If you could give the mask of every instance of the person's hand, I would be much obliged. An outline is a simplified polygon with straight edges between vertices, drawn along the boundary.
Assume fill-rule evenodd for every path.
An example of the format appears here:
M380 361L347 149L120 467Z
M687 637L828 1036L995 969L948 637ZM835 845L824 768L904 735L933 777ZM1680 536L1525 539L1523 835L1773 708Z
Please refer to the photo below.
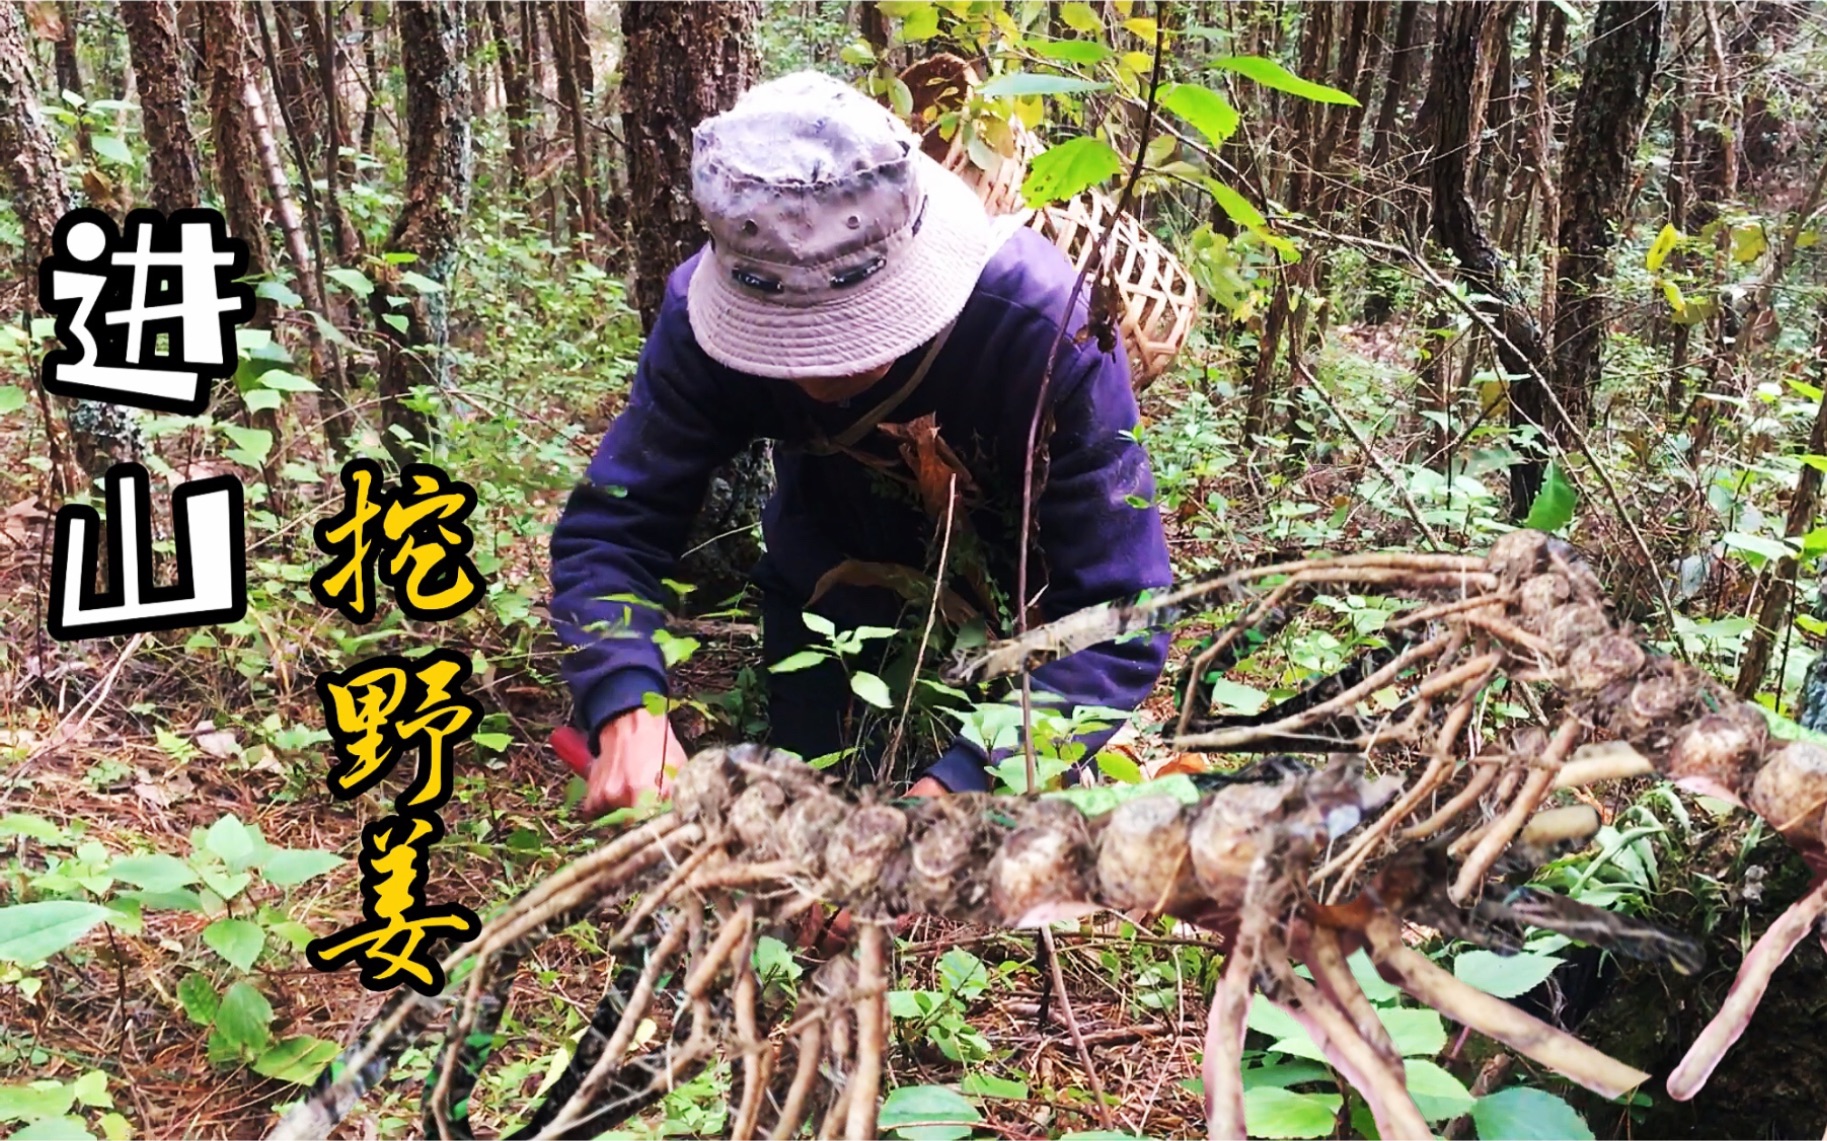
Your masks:
M594 819L616 809L634 806L643 794L667 795L674 775L687 758L666 717L643 708L632 709L605 724L599 734L597 753L587 779L587 790L581 807L586 819Z
M801 921L798 940L802 949L815 951L828 958L847 948L853 934L854 925L848 910L840 910L825 923L822 907L812 907L806 912ZM949 795L949 790L938 779L929 775L921 778L909 788L906 795L910 797L925 798ZM912 917L906 915L897 926L902 929Z

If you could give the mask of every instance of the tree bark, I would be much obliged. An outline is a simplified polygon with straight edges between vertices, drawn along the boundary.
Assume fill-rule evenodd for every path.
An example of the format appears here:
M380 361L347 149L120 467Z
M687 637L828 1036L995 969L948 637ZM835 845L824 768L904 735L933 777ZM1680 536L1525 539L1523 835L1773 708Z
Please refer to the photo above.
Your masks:
M469 194L471 166L465 33L465 23L457 0L401 0L394 9L399 28L406 95L406 196L386 243L388 252L415 254L409 269L447 287L450 282ZM429 415L405 404L415 386L443 387L448 377L443 352L448 336L446 291L410 291L408 303L395 309L387 296L404 292L393 283L401 268L389 265L369 300L379 331L388 344L379 379L385 439L391 455L402 464L415 457L407 440L428 445L434 425Z
M1637 143L1644 122L1662 35L1664 6L1661 0L1603 0L1598 9L1561 169L1562 216L1558 239L1559 257L1558 307L1553 326L1554 390L1572 423L1554 422L1553 429L1562 446L1570 446L1572 426L1589 423L1606 321L1606 300L1599 283L1609 270L1609 252L1630 182Z
M10 204L21 225L25 243L18 271L20 280L35 281L38 262L51 253L54 228L71 203L53 142L38 116L39 98L18 6L0 3L0 179L9 192ZM83 476L98 479L112 463L136 458L140 441L133 410L103 401L59 401L58 405L66 408L69 446L66 454L55 422L46 425L59 482L72 486ZM69 458L82 470L78 474L67 469Z
M551 0L546 9L556 71L558 99L570 131L573 150L574 189L573 240L581 233L595 234L598 224L592 140L587 121L587 104L593 84L593 76L580 3L570 0ZM689 57L681 56L668 62L673 67L689 71ZM629 5L632 10L646 5Z
M1545 375L1538 327L1505 275L1501 259L1486 237L1470 195L1469 184L1485 103L1478 95L1481 42L1496 8L1483 0L1442 6L1427 100L1433 131L1433 152L1430 164L1432 191L1432 227L1437 240L1457 256L1462 277L1489 300L1481 302L1500 334L1494 349L1509 382L1511 427L1516 432L1548 423L1546 391L1536 377ZM1516 519L1526 515L1539 489L1545 468L1544 460L1531 456L1511 467L1511 512Z
M632 299L646 329L652 329L670 271L702 245L706 238L690 196L691 131L701 120L728 108L755 77L758 65L753 40L760 7L751 0L723 0L711 4L625 4L622 13L624 41L622 122L628 151L630 216L634 221ZM695 552L682 565L680 575L700 585L701 596L713 602L740 588L760 550L757 542L759 510L772 488L771 462L764 446L756 444L717 474L686 548Z
M486 11L503 83L504 105L510 147L509 164L509 186L516 192L523 191L529 171L527 128L530 100L526 69L518 53L518 47L509 35L502 0L488 0Z
M1770 568L1755 627L1747 642L1734 692L1746 700L1754 699L1773 658L1778 627L1785 621L1795 590L1799 560L1793 555L1784 555ZM1785 536L1798 546L1814 524L1820 502L1822 474L1816 467L1803 464L1786 520ZM1814 378L1817 385L1827 382L1827 303L1818 310ZM1827 448L1827 395L1818 404L1806 452L1811 455L1821 455Z
M136 76L149 153L153 205L164 213L201 203L197 145L188 123L189 79L182 62L176 8L171 0L146 0L140 3L124 4L119 10L126 27L132 61Z
M248 243L250 275L263 276L270 272L271 263L256 156L256 141L243 108L243 91L253 77L243 0L222 0L200 5L209 83L209 113L214 150L216 182L230 233ZM274 313L274 302L261 298L248 325L255 328L270 328Z

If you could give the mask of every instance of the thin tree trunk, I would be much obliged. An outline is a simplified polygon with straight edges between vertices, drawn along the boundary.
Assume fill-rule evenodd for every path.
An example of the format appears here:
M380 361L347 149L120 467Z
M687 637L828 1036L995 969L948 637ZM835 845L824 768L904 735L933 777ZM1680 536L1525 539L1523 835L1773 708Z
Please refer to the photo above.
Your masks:
M321 153L328 115L334 114L334 104L325 104L318 97L315 75L328 65L309 27L315 23L308 0L270 0L273 16L271 53L267 62L272 74L281 117L295 143L306 155L315 156Z
M633 301L648 329L658 313L669 272L703 244L705 236L690 196L691 131L700 121L731 106L758 71L754 35L761 8L751 0L712 3L624 5L622 12L624 43L622 124L628 152L630 217L634 220ZM687 546L697 551L681 566L681 575L702 587L701 597L715 603L741 587L756 557L759 510L772 488L771 464L764 446L757 444L716 474Z
M21 280L34 280L39 260L50 255L55 225L71 204L52 139L39 118L39 94L31 71L29 54L18 6L0 2L0 178L9 193L10 205L22 228L24 241L18 273ZM69 445L67 455L46 402L47 436L58 481L66 492L76 490L82 476L97 480L112 463L136 458L140 439L131 409L103 401L57 401L66 411ZM69 470L72 458L81 472Z
M446 287L452 278L470 186L470 125L464 102L467 91L465 23L457 0L400 0L394 8L399 27L406 96L406 196L388 239L387 251L416 255L410 269ZM379 380L385 440L391 454L402 464L416 457L413 449L394 429L402 430L409 441L428 446L434 425L430 416L405 404L415 386L445 387L447 383L447 291L411 291L405 305L395 309L387 296L406 292L394 282L399 268L389 265L369 300L378 330L388 343Z
M509 35L502 0L488 0L486 11L502 77L505 113L510 144L509 167L509 186L516 194L524 191L529 171L530 156L528 151L527 124L530 102L526 71L517 53L517 47Z
M125 25L137 83L149 153L153 206L166 213L201 203L198 146L189 126L189 77L182 63L176 5L170 0L146 0L118 8Z
M1436 238L1458 258L1461 275L1475 291L1491 299L1480 303L1501 335L1495 347L1499 362L1510 381L1511 429L1519 432L1531 426L1544 427L1548 419L1546 394L1537 378L1545 368L1539 345L1540 331L1506 277L1501 260L1486 237L1470 195L1469 182L1485 101L1477 96L1481 41L1496 10L1483 0L1470 0L1442 8L1427 101L1431 109L1434 145L1431 166L1433 228ZM1525 516L1540 486L1545 462L1531 456L1511 467L1511 510L1514 517Z
M1762 685L1773 656L1777 633L1785 622L1794 595L1798 561L1794 555L1784 555L1771 567L1754 630L1747 642L1734 692L1750 701ZM1803 464L1784 528L1786 537L1799 546L1801 538L1813 528L1820 501L1822 473L1811 465ZM1815 374L1816 384L1827 388L1827 305L1822 305L1817 314ZM1806 454L1818 456L1827 453L1827 395L1818 402Z
M256 160L256 145L242 106L243 92L252 75L243 0L221 0L200 6L209 78L209 114L213 139L217 190L223 204L230 233L248 242L250 275L267 276L271 266ZM269 328L273 320L274 303L264 298L258 301L249 327Z
M1559 305L1553 324L1553 388L1571 423L1556 420L1552 427L1562 447L1572 446L1571 428L1589 423L1606 325L1606 301L1600 281L1609 271L1614 232L1629 187L1638 138L1644 122L1661 41L1665 9L1660 0L1603 0L1598 9L1560 175L1563 212L1559 236Z

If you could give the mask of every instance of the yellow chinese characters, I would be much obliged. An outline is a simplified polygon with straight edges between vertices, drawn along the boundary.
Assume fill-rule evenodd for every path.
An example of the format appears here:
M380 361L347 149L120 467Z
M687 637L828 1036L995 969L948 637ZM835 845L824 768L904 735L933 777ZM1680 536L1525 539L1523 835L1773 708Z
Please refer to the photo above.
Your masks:
M361 855L364 922L335 935L314 941L305 948L308 960L319 970L330 971L359 959L364 987L380 991L405 983L429 997L440 993L447 979L434 952L436 940L468 938L481 927L473 911L458 904L430 905L425 898L424 850L443 836L444 828L436 817L393 815L365 828Z
M474 488L431 464L413 463L402 469L400 487L384 488L380 467L374 459L358 458L346 463L340 475L345 491L343 509L314 527L315 544L333 560L314 574L309 585L318 602L361 624L372 619L376 611L376 577L390 587L400 608L413 619L437 621L456 616L477 605L484 593L483 581L470 555L474 536L464 521L477 504Z
M436 810L450 797L449 744L473 733L481 712L477 703L457 691L470 674L469 662L453 651L437 649L415 660L391 655L367 659L348 670L320 673L316 683L326 711L327 724L340 761L330 774L331 794L342 800L359 795L384 777L402 752L418 748L422 759L415 781L398 801L400 809Z

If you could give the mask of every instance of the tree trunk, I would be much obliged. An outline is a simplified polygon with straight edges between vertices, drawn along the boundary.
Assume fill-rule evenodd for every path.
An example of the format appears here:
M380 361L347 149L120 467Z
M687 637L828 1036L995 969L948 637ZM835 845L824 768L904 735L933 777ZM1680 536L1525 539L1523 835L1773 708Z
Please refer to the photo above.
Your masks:
M652 328L670 271L703 244L705 236L690 196L691 131L701 120L728 108L755 77L758 65L753 40L760 6L750 0L711 3L623 5L623 128L628 150L630 216L634 221L632 296L646 330ZM701 586L701 597L714 602L740 588L758 555L759 510L772 488L771 462L764 446L756 444L717 474L687 546L693 552L681 566L681 575Z
M29 54L18 6L0 3L0 173L14 213L21 223L24 241L18 279L35 281L38 262L51 253L53 232L60 217L69 209L69 198L53 142L38 116L38 92L31 71ZM59 483L74 483L80 476L66 469L71 457L89 479L99 478L113 462L136 459L140 439L132 409L100 401L58 402L68 408L69 451L66 455L55 423L46 426Z
M470 126L466 108L467 80L464 18L456 0L400 0L394 9L399 28L406 95L406 196L387 241L387 251L416 255L409 268L447 287L451 278L470 189ZM385 440L392 456L403 464L415 456L396 428L403 430L408 440L428 445L433 424L429 416L405 404L415 386L443 387L447 379L443 350L448 336L446 291L409 291L410 301L395 309L387 296L404 292L394 282L400 267L389 266L369 299L378 330L388 343L379 380Z
M1562 218L1559 233L1558 307L1553 326L1554 390L1572 423L1552 425L1563 447L1572 444L1571 428L1589 423L1606 323L1606 306L1599 279L1609 271L1609 252L1631 178L1637 142L1644 121L1662 35L1664 6L1660 1L1604 0L1598 8L1561 169Z
M308 5L295 0L272 0L274 48L270 63L282 121L286 124L295 144L309 157L321 154L328 115L334 113L334 105L326 106L318 96L318 72L327 65L309 28L315 21Z
M488 0L486 11L503 83L504 107L510 144L509 167L509 187L517 193L523 192L529 171L527 128L530 100L526 69L518 53L518 45L510 38L502 0Z
M598 222L597 216L593 153L587 119L587 103L593 79L587 42L581 42L584 34L581 5L573 0L552 0L546 9L556 71L558 100L570 132L573 151L572 164L575 175L573 193L572 238L584 233L595 234ZM689 56L681 56L668 62L674 67L689 70Z
M1748 701L1754 699L1773 657L1778 627L1786 620L1795 589L1799 560L1793 555L1783 555L1767 570L1764 596L1758 609L1757 624L1747 642L1734 692ZM1822 474L1818 468L1803 464L1786 520L1785 534L1796 546L1814 525L1820 501ZM1815 383L1827 383L1827 304L1822 305L1817 316ZM1809 455L1820 455L1827 446L1827 395L1818 404L1807 448ZM1778 693L1783 689L1779 678Z
M243 92L252 75L244 0L222 0L199 5L205 42L205 59L209 77L209 115L214 148L216 183L231 234L244 240L250 249L249 275L268 275L271 265L256 157L256 141L243 108ZM249 327L270 328L274 313L274 302L259 298Z
M1433 128L1431 168L1433 231L1438 241L1458 257L1461 275L1475 291L1491 299L1480 303L1500 335L1495 346L1499 363L1509 379L1512 431L1548 423L1546 392L1537 378L1544 374L1539 330L1504 274L1503 263L1485 235L1468 190L1485 103L1478 95L1481 42L1496 9L1482 0L1442 6L1427 101ZM1526 515L1541 484L1545 462L1531 456L1511 467L1511 512L1517 519Z
M119 11L125 24L137 83L148 146L153 193L152 205L166 213L201 202L198 148L188 122L189 79L182 62L176 10L172 0L147 0L141 3L123 4Z

